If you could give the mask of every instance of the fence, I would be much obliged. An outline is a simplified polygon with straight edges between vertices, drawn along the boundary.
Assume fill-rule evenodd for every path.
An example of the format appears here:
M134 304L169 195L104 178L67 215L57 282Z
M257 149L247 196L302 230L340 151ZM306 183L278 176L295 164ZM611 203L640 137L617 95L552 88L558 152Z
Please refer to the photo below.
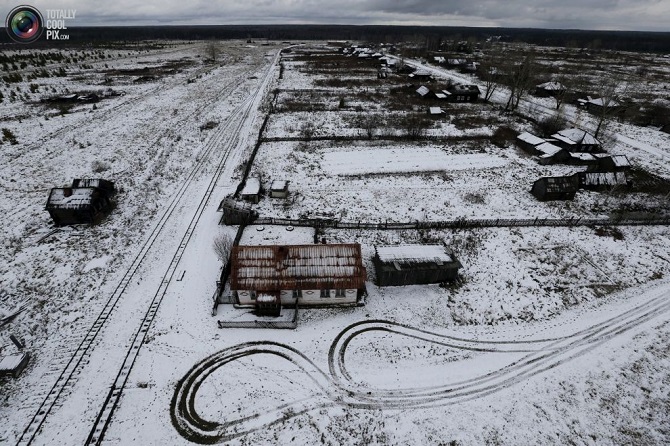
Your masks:
M384 230L429 229L464 229L494 227L567 227L590 226L631 226L654 225L670 225L670 217L628 217L622 216L614 218L574 218L556 219L546 218L524 219L471 219L459 218L451 220L426 222L380 222L376 223L366 222L344 222L333 219L314 218L310 219L259 218L253 224L262 225L297 226L321 228L347 229Z
M247 328L270 329L293 329L297 328L298 322L298 308L296 307L292 309L284 308L284 311L294 311L293 316L291 320L265 321L258 320L248 321L217 321L219 328Z

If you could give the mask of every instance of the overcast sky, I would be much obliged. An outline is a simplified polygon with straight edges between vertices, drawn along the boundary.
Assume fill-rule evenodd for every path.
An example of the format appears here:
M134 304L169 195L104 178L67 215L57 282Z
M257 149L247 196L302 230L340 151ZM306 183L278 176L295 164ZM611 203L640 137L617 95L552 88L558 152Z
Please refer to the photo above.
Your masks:
M52 1L34 0L1 0L3 17L15 6L29 4L41 10L61 8L76 9L77 15L72 25L83 25L238 24L366 24L521 27L620 30L670 31L670 0L342 0L338 1L316 0L117 0L98 2L87 0L60 0Z

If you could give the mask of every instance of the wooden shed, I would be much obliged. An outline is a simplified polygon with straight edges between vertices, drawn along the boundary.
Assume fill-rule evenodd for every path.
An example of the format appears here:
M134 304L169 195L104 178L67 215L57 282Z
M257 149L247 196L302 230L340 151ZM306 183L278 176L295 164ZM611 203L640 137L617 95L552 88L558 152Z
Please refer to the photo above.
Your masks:
M278 292L267 292L258 294L256 299L255 306L256 314L260 316L267 316L276 317L280 316L281 312L281 302L280 297Z
M74 179L71 187L55 188L51 189L45 208L48 212L57 226L77 224L94 224L101 220L107 212L111 210L112 204L111 198L115 190L113 182L102 179Z
M392 246L377 246L373 261L379 286L401 286L406 285L439 283L456 280L459 270L462 266L449 249L442 245L436 245L407 244Z
M244 187L240 192L241 198L247 201L257 204L260 200L261 190L261 186L260 179L256 177L251 177L246 180Z
M570 129L563 130L553 135L552 138L556 140L555 144L572 152L600 152L602 149L602 145L600 141L588 132L577 128L572 128Z
M572 200L579 188L579 179L576 173L574 175L558 177L543 177L535 181L531 189L531 193L540 201L562 200Z
M270 192L270 196L273 198L287 198L289 190L288 185L288 180L274 180L271 185Z
M617 186L626 186L628 183L625 172L579 172L579 183L580 187L589 190L606 190L611 189Z
M107 196L98 189L94 187L87 187L77 188L68 187L64 188L52 188L47 201L46 208L56 225L60 226L78 224L93 224L99 222L110 208L111 203Z
M248 305L255 305L259 295L267 294L277 294L282 305L329 305L356 304L365 291L366 271L362 261L360 244L321 244L319 245L292 245L234 246L231 255L231 273L230 278L231 288L239 304Z
M19 353L2 357L0 359L0 376L7 375L13 376L15 378L19 376L28 364L30 356L29 353L19 352Z
M223 214L220 220L220 224L231 225L244 225L252 223L259 215L253 210L250 203L236 201L231 197L226 197L221 202L217 210Z

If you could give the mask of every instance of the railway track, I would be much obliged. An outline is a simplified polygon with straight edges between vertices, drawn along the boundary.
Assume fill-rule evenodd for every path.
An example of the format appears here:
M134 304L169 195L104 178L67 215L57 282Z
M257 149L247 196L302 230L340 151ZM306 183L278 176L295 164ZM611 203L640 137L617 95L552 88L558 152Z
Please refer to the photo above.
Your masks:
M199 159L178 190L172 195L172 199L147 237L110 297L68 360L64 368L24 430L18 441L17 445L27 445L32 443L42 426L60 398L76 378L101 331L127 289L130 283L180 203L190 185L207 171L210 160L228 134L237 135L229 143L205 194L200 201L198 209L180 243L153 299L143 318L126 356L124 362L96 420L96 425L89 436L88 444L98 444L113 412L147 331L157 311L171 278L207 202L211 196L212 192L225 163L240 137L239 131L252 110L252 106L264 89L259 89L234 111L225 125L219 127L214 135L210 137ZM239 78L223 87L232 87L228 94L234 90L233 85L244 77ZM273 63L266 76L264 86L275 64ZM101 425L100 434L94 434Z
M171 404L172 424L184 438L197 443L208 444L224 442L268 427L312 410L337 405L361 409L386 410L401 410L413 408L427 408L457 404L487 396L587 354L610 340L670 311L670 294L665 287L655 292L645 303L609 319L567 336L526 341L490 341L450 336L383 320L365 321L353 324L343 330L335 339L330 348L328 357L329 373L325 373L311 360L295 348L274 342L251 342L228 348L205 359L190 370L178 383ZM356 382L346 367L345 356L351 341L362 334L376 331L389 333L455 349L475 351L490 355L511 354L508 365L470 379L433 386L386 389L371 388ZM267 411L221 422L205 420L197 413L195 402L200 385L218 369L237 360L260 354L276 355L294 364L320 389L313 397L280 406Z

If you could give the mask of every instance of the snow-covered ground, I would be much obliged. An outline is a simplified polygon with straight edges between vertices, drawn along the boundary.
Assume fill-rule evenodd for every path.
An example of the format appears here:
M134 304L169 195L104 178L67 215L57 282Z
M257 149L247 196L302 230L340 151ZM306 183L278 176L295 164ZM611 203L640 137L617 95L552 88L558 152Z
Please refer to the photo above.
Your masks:
M126 94L51 116L39 105L19 115L17 102L0 103L6 126L19 138L20 145L2 144L0 184L7 192L0 202L5 227L0 278L10 297L0 301L2 314L28 301L28 308L0 331L2 354L13 353L9 332L23 339L34 358L20 379L0 381L0 443L79 444L104 432L103 444L155 445L221 441L237 444L667 444L669 423L670 231L664 227L579 228L505 228L451 231L374 231L248 226L242 244L311 243L314 239L361 244L368 277L365 307L300 310L296 330L219 329L212 314L213 296L222 266L211 244L218 235L234 236L237 228L218 226L217 202L234 191L258 131L270 90L312 89L327 77L306 70L304 64L286 57L281 81L275 57L280 46L251 46L238 42L222 43L220 64L203 64L204 44L174 42L145 51L115 53L68 78L48 78L70 92L89 87L104 69L122 70L180 62L180 69L140 84L119 76L111 86ZM263 198L256 209L264 217L330 213L349 221L432 220L460 217L556 217L605 215L617 206L648 200L640 194L621 197L581 191L573 203L539 203L527 192L535 177L572 172L569 166L543 166L513 147L499 147L486 140L494 132L490 124L464 129L443 121L428 132L447 139L420 141L367 140L355 120L370 104L359 98L361 110L298 111L272 114L265 137L298 137L309 119L322 136L362 136L358 141L275 141L262 144L251 171L260 174L266 187L274 179L290 180L288 200ZM464 265L462 283L451 286L376 287L372 260L375 244L445 242ZM108 177L118 186L117 207L100 225L54 231L43 208L48 188L89 176ZM655 173L667 175L666 145L648 130L622 125L617 148ZM67 370L75 370L55 400L45 399ZM80 356L77 347L93 333L93 342ZM113 413L103 410L107 398L118 402ZM114 308L100 324L98 317L113 300ZM123 376L123 388L111 388Z

